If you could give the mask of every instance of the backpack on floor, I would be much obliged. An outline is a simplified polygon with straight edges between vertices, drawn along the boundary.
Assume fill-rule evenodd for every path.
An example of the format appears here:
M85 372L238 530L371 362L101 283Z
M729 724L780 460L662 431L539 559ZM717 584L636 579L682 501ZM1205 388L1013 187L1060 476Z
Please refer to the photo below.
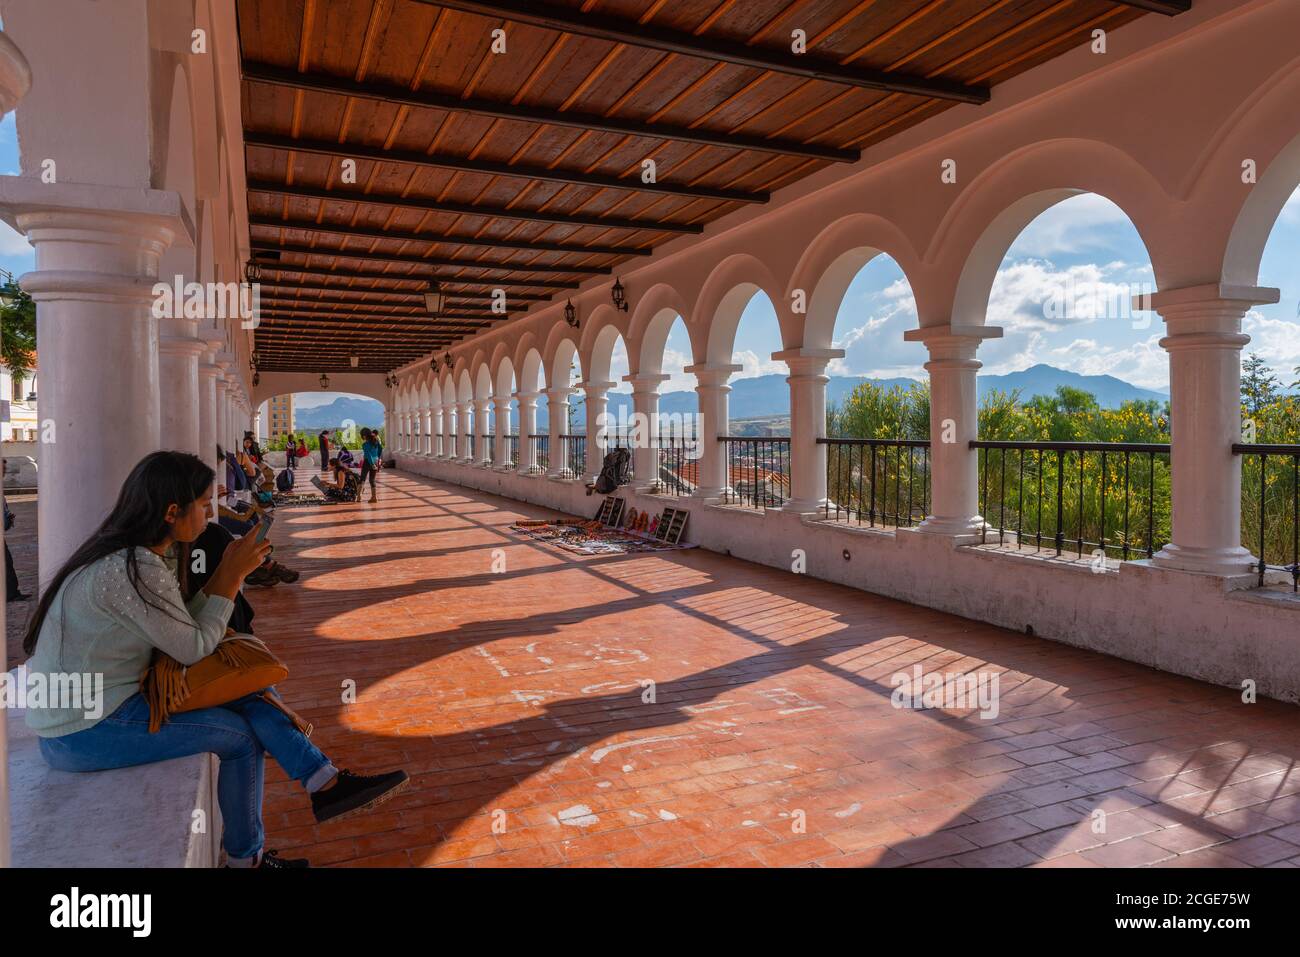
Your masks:
M602 469L594 485L595 491L600 494L608 494L618 487L627 483L631 477L631 456L628 449L619 447L606 454L603 462Z
M277 490L283 493L291 492L294 487L295 481L293 469L285 468L278 473L275 480Z

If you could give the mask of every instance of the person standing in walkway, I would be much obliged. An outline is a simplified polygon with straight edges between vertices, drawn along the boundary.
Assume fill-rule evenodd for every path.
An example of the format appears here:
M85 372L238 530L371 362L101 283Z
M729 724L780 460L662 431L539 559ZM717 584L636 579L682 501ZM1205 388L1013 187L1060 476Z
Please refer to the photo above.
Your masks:
M4 556L6 583L6 602L17 602L26 601L30 596L21 592L11 552L6 540L4 544ZM8 531L13 527L15 520L14 514L9 510L3 495L3 475L7 473L7 463L0 457L0 504L3 508L3 515L4 531Z
M369 479L371 491L369 503L377 503L377 490L376 486L377 472L381 466L382 458L382 447L376 434L368 428L363 428L360 433L363 439L362 452L361 481L362 486Z
M289 470L293 470L296 466L297 444L296 437L291 434L287 437L286 448L286 466Z
M320 471L324 472L329 468L330 448L329 434L327 430L324 430L319 433L318 440L318 445L320 456Z

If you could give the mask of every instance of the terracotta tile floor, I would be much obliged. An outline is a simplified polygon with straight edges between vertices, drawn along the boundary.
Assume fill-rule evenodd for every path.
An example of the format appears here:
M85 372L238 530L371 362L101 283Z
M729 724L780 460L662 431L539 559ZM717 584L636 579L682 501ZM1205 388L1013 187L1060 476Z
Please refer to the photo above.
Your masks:
M699 550L635 557L580 558L513 537L506 528L516 517L547 515L544 510L395 472L382 474L381 503L281 510L273 534L280 558L304 573L298 585L252 590L257 629L291 664L284 697L318 726L315 739L338 763L364 769L407 768L412 788L368 815L318 828L300 789L269 765L266 807L270 846L303 853L317 865L604 866L1296 866L1300 861L1300 712L1273 701L1244 706L1235 693L1124 662ZM1001 713L992 721L968 711L895 709L890 676L919 663L928 670L998 672ZM355 682L355 703L341 700Z

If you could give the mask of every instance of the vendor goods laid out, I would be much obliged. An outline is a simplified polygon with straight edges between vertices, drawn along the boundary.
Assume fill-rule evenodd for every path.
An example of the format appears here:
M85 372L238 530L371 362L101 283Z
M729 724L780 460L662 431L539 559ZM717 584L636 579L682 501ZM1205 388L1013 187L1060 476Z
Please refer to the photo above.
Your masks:
M518 533L577 554L590 555L624 554L690 548L695 546L681 541L689 515L688 510L670 507L658 514L626 507L623 498L605 497L595 519L525 520L514 523L511 529Z

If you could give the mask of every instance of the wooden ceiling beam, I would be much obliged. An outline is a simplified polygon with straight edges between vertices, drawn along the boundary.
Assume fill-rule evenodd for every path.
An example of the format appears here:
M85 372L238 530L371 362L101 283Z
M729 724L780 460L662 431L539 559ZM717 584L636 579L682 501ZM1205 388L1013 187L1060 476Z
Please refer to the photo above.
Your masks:
M345 279L416 282L423 284L434 279L444 286L453 285L492 288L529 287L563 289L579 289L579 283L559 280L498 280L455 277L445 273L425 273L407 274L360 270L333 270L315 267L297 266L258 260L264 272L269 271Z
M906 74L841 64L812 53L801 54L750 45L740 41L698 34L535 0L418 0L422 2L488 18L501 18L565 34L575 35L799 77L879 91L976 104L986 103L990 96L989 88Z
M488 325L492 321L473 316L455 316L441 322L424 317L419 322L411 321L412 317L385 317L381 319L366 315L356 316L323 312L301 311L289 309L279 309L273 314L262 315L256 328L271 330L284 327L284 323L301 321L304 325L313 322L320 322L332 326L350 328L362 333L399 333L403 332L424 333L446 326L462 324L476 328Z
M770 197L768 193L659 181L646 184L639 176L620 177L547 166L531 166L410 150L397 150L338 141L302 139L280 134L245 130L245 146L271 149L282 152L306 153L331 157L346 157L380 163L393 163L421 168L447 169L517 179L556 182L585 187L615 189L681 197L753 204L766 203Z
M249 227L282 229L434 245L464 246L576 255L649 256L653 250L640 247L593 245L510 239L487 236L449 235L402 231L318 221L314 219L284 219L271 216L249 215Z
M609 229L697 234L703 233L703 225L696 223L684 223L597 216L448 202L420 197L398 196L298 185L290 185L260 180L248 183L248 191L277 196L288 196L362 205L382 206L395 209L429 213L441 213L568 226L587 226Z
M321 291L345 297L356 297L358 301L376 301L372 297L381 297L419 303L423 302L423 290L402 290L351 286L323 283L293 282L263 279L258 283L261 290L271 290L272 294ZM445 300L491 301L490 293L476 294L443 290ZM551 295L518 293L507 295L507 301L534 302L546 302L551 300ZM309 295L304 295L305 301L317 301Z
M860 157L860 151L809 143L665 124L650 124L641 120L556 110L533 104L513 103L475 97L466 98L428 90L413 90L409 87L357 80L320 73L307 74L259 62L245 62L242 67L244 80L300 90L444 111L464 113L535 124L560 126L630 136L687 142L733 150L755 151L837 162L856 162Z
M1187 12L1191 9L1191 0L1110 0L1110 2L1168 16L1173 16Z
M389 263L406 264L525 274L533 273L574 274L591 276L612 274L612 268L607 266L573 266L553 264L499 262L372 252L360 249L320 247L307 244L273 243L267 241L251 240L251 249L259 253L274 252Z

